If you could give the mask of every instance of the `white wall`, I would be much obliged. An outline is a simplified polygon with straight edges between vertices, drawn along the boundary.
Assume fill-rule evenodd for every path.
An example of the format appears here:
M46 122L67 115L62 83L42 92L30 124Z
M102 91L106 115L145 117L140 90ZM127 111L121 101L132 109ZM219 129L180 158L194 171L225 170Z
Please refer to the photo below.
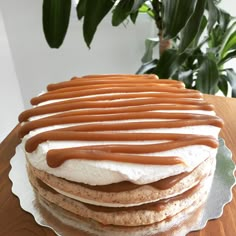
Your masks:
M2 16L0 10L0 112L1 110L0 117L0 143L17 124L18 120L17 118L19 113L23 110L23 100L21 94L18 80L15 71L11 54L3 21Z
M233 16L236 16L235 0L221 0L220 4L219 4L221 8L228 12Z
M99 26L98 31L91 46L91 50L88 49L83 40L82 33L82 23L77 20L75 14L72 16L67 36L63 45L59 50L49 48L44 38L41 19L42 12L42 0L33 1L31 0L2 0L2 10L15 64L17 74L20 84L25 106L28 107L30 98L43 90L48 83L69 79L73 76L95 73L135 73L140 65L140 60L144 51L144 39L152 34L154 27L152 27L153 22L147 16L139 20L138 24L134 26L131 22L126 26L122 25L116 28L112 27L109 17Z
M229 12L232 16L236 16L236 11L235 2L236 4L235 0L222 0L219 5L223 9L227 12ZM225 67L230 68L234 68L235 71L236 69L236 59L234 59L226 63ZM231 94L231 89L229 89L229 94Z

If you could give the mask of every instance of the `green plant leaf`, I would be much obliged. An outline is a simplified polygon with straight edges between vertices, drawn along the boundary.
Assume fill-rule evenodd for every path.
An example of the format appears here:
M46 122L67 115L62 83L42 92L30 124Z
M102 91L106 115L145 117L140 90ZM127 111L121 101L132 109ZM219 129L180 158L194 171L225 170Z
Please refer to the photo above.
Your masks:
M198 48L194 49L188 49L188 51L187 51L189 55L185 62L184 63L184 70L185 70L192 69L190 70L196 71L199 67L199 63L202 57L203 52Z
M80 21L84 16L85 14L85 12L87 0L79 0L79 1L76 8L77 16Z
M159 40L156 38L149 38L145 40L145 53L141 60L143 64L144 63L151 61L153 58L152 59L153 55L153 48L157 45Z
M180 31L185 25L193 13L196 5L197 0L190 0L192 1L186 0L164 0L163 2L162 0L163 8L163 35L165 39L167 39L174 38Z
M125 20L131 12L132 6L133 8L134 0L121 0L117 5L113 11L112 22L112 24L113 26L117 26Z
M145 13L149 15L153 20L154 18L154 13L152 9L145 3L139 8L139 12L141 13Z
M219 77L218 86L221 91L222 91L225 96L227 96L228 90L227 76L223 74L220 74Z
M236 50L229 52L226 56L219 61L218 65L221 66L223 65L228 61L234 58L236 58Z
M184 52L185 50L191 43L194 39L198 32L201 26L201 22L204 12L206 4L206 0L198 0L194 12L190 18L187 24L183 29L181 32L181 36L179 48L179 52Z
M196 88L202 92L205 93L211 94L215 94L218 88L217 87L218 82L219 80L219 76L217 66L215 62L215 61L212 60L206 57L205 57L200 65L197 77L196 84Z
M69 22L71 6L71 0L44 0L43 3L43 28L45 37L47 41L47 42L51 48L59 48L64 40L67 30Z
M134 0L134 1L131 11L132 13L138 11L139 9L147 0Z
M232 46L235 39L235 34L236 22L234 21L230 21L228 22L227 23L227 28L225 28L224 32L219 25L220 32L217 34L219 34L218 39L219 37L219 56L221 60L228 52L228 50L232 50L231 46ZM213 32L215 31L214 29Z
M153 69L155 68L158 62L158 60L156 59L153 60L148 62L141 65L141 67L137 70L136 74L143 74L148 73Z
M130 18L134 25L136 22L136 20L139 12L137 11L138 12L130 13Z
M200 24L200 27L193 41L193 45L192 43L193 48L197 48L195 47L199 46L200 49L202 45L201 44L200 42L200 46L199 44L198 46L199 40L202 36L203 33L205 29L207 24L207 20L205 16L203 16Z
M211 31L215 23L217 22L218 18L218 13L219 15L218 9L215 4L214 0L207 0L208 12L208 26L207 28L209 33Z
M227 52L231 50L236 49L236 33L235 28L234 30L230 35L226 43L225 43L221 53L222 56L224 56L228 53Z
M134 3L130 12L130 17L131 21L135 24L137 17L139 13L139 10L144 4L147 0L134 0Z
M225 32L228 26L229 22L230 22L232 17L231 18L230 14L221 9L218 9L218 22L220 27L223 31L224 32Z
M97 27L102 20L107 14L111 9L113 7L114 3L112 0L94 0L92 1L88 1L86 2L86 6L84 18L83 29L83 33L85 41L89 48L92 41L92 40L97 29Z
M184 53L180 55L178 54L177 50L173 49L167 49L169 50L165 50L161 56L159 61L155 70L155 74L156 74L161 78L169 78L176 73L176 72L180 67L183 62L187 59L188 55L187 53Z
M146 13L151 10L149 6L147 4L143 4L139 9L139 12L144 13Z
M226 72L227 73L227 77L226 77L228 81L231 86L232 90L232 97L236 97L236 74L234 70L232 69L227 69Z
M179 71L178 76L177 74L177 78L180 82L181 81L185 84L186 88L192 88L193 84L193 72L190 68L189 70L183 71Z
M222 46L222 42L224 34L223 30L221 29L219 25L216 25L212 30L210 34L210 37L208 42L208 46L211 48L223 47Z

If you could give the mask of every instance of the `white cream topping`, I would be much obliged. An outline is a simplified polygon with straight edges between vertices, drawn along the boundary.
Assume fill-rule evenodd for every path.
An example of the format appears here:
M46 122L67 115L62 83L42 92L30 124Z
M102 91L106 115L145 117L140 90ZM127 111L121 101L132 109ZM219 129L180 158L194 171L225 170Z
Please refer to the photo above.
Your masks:
M166 156L178 156L182 158L187 165L147 165L131 163L125 163L110 161L98 161L74 159L65 161L62 165L56 168L50 168L47 164L46 159L46 155L49 150L53 149L85 146L116 143L117 144L132 144L131 142L103 142L99 141L95 142L79 141L47 141L42 143L41 143L35 151L31 153L26 153L27 158L34 167L54 175L60 177L73 181L93 185L104 185L124 181L129 181L138 184L147 184L183 172L192 170L207 158L210 156L215 155L217 150L203 145L194 145L163 152L144 154L147 155ZM146 129L140 130L131 130L128 132L170 133L197 134L211 135L217 138L220 128L208 125L200 125L198 126L192 126L177 128ZM79 124L75 124L57 125L34 130L24 137L23 144L31 137L39 133L53 129L78 125L89 124L87 123L83 123ZM204 114L215 115L214 111L190 110L168 110L162 112L181 112L185 113L189 112L199 114ZM134 144L142 144L159 143L157 142L143 141L137 142L137 141L132 143ZM111 121L110 123L118 123L127 122L126 120ZM34 120L41 118L45 116L36 116L29 119ZM56 102L55 100L42 103L44 104ZM136 120L129 120L128 122L138 122ZM139 120L139 122L148 120Z
M27 153L27 157L32 165L37 168L59 177L65 178L69 180L92 185L102 185L119 182L127 180L137 184L144 184L149 183L186 171L190 171L193 169L210 156L216 155L216 150L207 146L201 145L190 146L164 152L145 154L147 155L170 156L180 156L188 166L180 165L169 166L157 165L145 165L130 163L125 163L109 161L105 161L73 160L69 160L65 162L60 166L56 168L50 168L47 164L46 159L46 155L49 150L53 149L86 146L98 144L108 144L117 143L121 144L123 143L143 144L158 143L156 142L141 142L97 142L75 141L48 141L39 145L35 151L31 153ZM217 135L219 128L211 126L194 126L190 127L186 127L179 129L156 129L154 132L190 133L189 132L198 134L207 133ZM24 138L23 142L30 137L36 135L33 130L29 135Z

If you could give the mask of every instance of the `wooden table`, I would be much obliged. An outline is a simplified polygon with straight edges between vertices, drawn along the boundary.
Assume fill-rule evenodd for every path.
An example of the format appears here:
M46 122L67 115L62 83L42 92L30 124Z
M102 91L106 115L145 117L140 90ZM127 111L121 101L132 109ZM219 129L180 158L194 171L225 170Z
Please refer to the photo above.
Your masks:
M17 136L18 127L16 127L0 145L0 236L4 235L5 236L50 236L55 235L52 230L40 226L35 222L33 217L31 214L27 213L21 209L18 198L12 194L11 189L12 184L8 177L10 166L9 162L15 151L16 147L20 142ZM227 145L232 151L234 160L236 163L236 99L212 96L206 94L205 98L211 103L215 105L216 111L219 116L224 119L225 125L221 132L221 137L225 139ZM189 234L188 236L236 236L236 187L233 190L233 199L224 209L223 215L219 219L210 221L203 230Z

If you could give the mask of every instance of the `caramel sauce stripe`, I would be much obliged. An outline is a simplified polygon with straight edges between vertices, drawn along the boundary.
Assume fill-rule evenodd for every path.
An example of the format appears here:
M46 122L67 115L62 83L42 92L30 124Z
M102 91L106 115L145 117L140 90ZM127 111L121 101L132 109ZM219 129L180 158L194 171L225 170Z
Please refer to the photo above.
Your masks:
M35 107L24 112L19 117L19 121L24 123L19 131L22 138L31 131L42 128L53 130L38 132L26 141L26 151L30 153L34 151L40 143L47 141L90 141L105 142L114 141L116 144L92 145L70 148L49 150L46 157L48 165L52 167L57 167L67 160L72 159L105 160L145 164L167 165L184 164L180 157L172 156L166 156L146 155L193 145L204 145L213 148L217 148L219 142L211 136L193 135L186 134L158 133L156 129L165 128L179 128L183 127L208 125L220 128L223 124L222 120L214 115L204 115L200 110L208 111L213 111L213 106L203 101L201 92L183 89L183 83L171 80L160 80L154 75L108 75L104 77L95 75L85 77L75 78L69 81L48 85L48 92L32 99L32 103ZM155 144L131 145L130 141L147 141L152 140ZM190 110L190 112L173 112L176 110ZM198 110L200 114L191 113L191 110ZM28 120L37 116L36 120ZM139 131L146 128L145 132ZM125 141L128 144L120 144ZM160 145L160 140L164 141Z
M182 93L175 93L175 94L168 92L157 93L153 92L148 92L144 93L144 92L119 93L115 94L116 93L110 93L112 94L107 93L91 96L82 96L78 98L79 97L78 93L72 90L73 91L66 92L68 91L58 93L54 92L55 93L44 94L39 97L33 98L30 102L34 105L38 105L39 103L48 102L50 99L51 103L53 100L56 101L62 99L66 100L64 99L70 100L77 99L77 101L98 101L107 100L126 99L147 98L156 98L165 96L171 98L190 98L197 99L202 98L202 95L198 93L190 93L186 94Z
M58 114L50 115L50 118L55 118L72 116L83 115L94 115L111 114L120 113L139 112L144 112L142 111L150 112L148 111L161 112L166 111L176 113L175 111L179 110L186 111L197 110L212 111L212 106L208 104L204 105L205 106L191 105L185 105L184 107L179 105L164 105L166 106L161 105L157 105L153 104L154 105L148 105L134 106L119 108L99 109L90 109L66 111Z
M106 87L104 88L103 86L96 89L97 90L91 89L82 89L75 91L64 92L52 93L46 93L32 99L31 102L32 105L37 105L42 102L49 101L47 100L61 99L77 97L103 94L116 93L128 93L141 92L139 93L146 92L156 92L161 93L166 92L175 94L178 93L189 94L187 93L194 94L199 94L201 93L195 91L177 88L172 87L160 86L153 86L125 87L121 87L123 86L117 87ZM162 97L164 96L163 94Z
M158 77L155 75L147 75L143 76L139 75L132 76L134 75L106 75L102 76L94 75L90 75L92 76L77 77L73 77L70 81L60 82L62 83L52 84L48 85L47 89L49 91L61 88L73 86L78 85L93 85L94 83L98 84L102 83L103 84L108 83L112 84L113 83L121 82L124 83L128 83L133 82L131 83L142 82L148 83L150 82L154 82L160 84L167 84L171 86L174 85L184 88L185 87L184 83L180 82L181 81L167 80L158 80Z
M145 152L157 152L164 151L177 148L184 144L187 146L190 145L194 145L192 142L194 141L196 146L198 144L206 145L215 148L218 146L218 141L211 136L191 135L186 135L166 133L123 133L101 132L89 132L67 131L53 130L51 131L47 131L36 135L27 140L25 148L27 152L32 152L36 149L39 144L44 142L48 140L55 141L63 140L78 141L124 141L143 141L145 137L145 141L152 140L171 140L176 142L172 142L174 143L169 142L165 144L155 144L154 146L146 145ZM136 146L136 144L133 149L131 144L127 146L123 145L119 147L126 147L126 151L130 148L133 152L138 151L143 145ZM104 148L106 146L109 150L109 145L101 146ZM183 138L184 142L177 142Z
M46 118L33 121L25 123L21 128L19 134L21 138L31 131L40 128L58 125L63 125L68 124L70 125L75 124L73 129L73 126L62 130L66 130L89 131L96 131L119 130L129 130L144 129L173 128L178 128L187 126L206 125L213 125L219 127L221 127L222 124L220 119L216 117L207 115L202 116L198 114L180 113L169 113L168 115L164 113L146 112L145 114L139 113L135 114L129 113L122 114L98 115L92 115L88 116L84 115L78 116L74 116L55 118ZM109 122L113 121L115 123L102 123L107 121ZM116 123L119 121L123 121L122 123ZM130 122L125 122L127 119ZM83 123L87 123L84 126Z
M47 154L47 162L49 166L54 168L60 166L65 160L74 159L103 160L111 160L121 162L126 162L144 164L172 165L184 163L179 157L167 156L155 156L136 155L139 154L143 154L167 151L169 150L194 145L206 145L216 149L219 143L214 137L208 136L192 135L166 134L156 134L144 133L140 134L128 133L119 133L85 132L76 132L70 131L66 132L54 131L48 131L37 135L28 140L25 147L27 152L33 152L39 144L48 140L53 141L64 140L79 141L77 140L90 141L135 141L150 140L173 140L162 143L139 145L124 145L120 144L112 145L106 145L84 146L80 147L50 150Z
M185 164L181 158L177 156L154 156L144 155L120 153L112 153L105 151L95 150L97 149L91 150L75 149L72 151L69 149L60 150L60 151L57 149L53 149L48 151L47 156L47 164L52 168L56 168L63 164L65 161L73 159L95 160L96 161L102 160L107 161L113 161L127 163L147 164L160 165L175 165L180 164L185 165Z
M155 83L152 81L145 81L147 80L141 81L140 80L134 84L133 81L119 82L121 81L108 81L105 83L96 84L84 85L80 85L78 82L80 81L77 81L77 83L74 82L72 83L57 89L47 91L48 94L53 94L61 92L76 91L78 91L88 89L93 89L111 87L111 86L116 87L133 87L148 86L146 85L153 86L161 86L163 87L168 85L169 87L182 88L184 88L182 86L178 84L174 84L160 83L159 84ZM196 90L195 93L198 93Z
M201 100L185 98L164 98L160 98L139 98L134 100L118 101L120 100L110 101L82 101L78 99L73 100L56 102L52 104L49 104L35 107L31 109L25 111L20 114L19 119L20 122L27 121L30 117L38 115L49 114L51 113L62 112L70 110L80 109L103 108L103 109L110 108L126 108L130 106L140 106L148 104L151 105L159 105L160 109L166 110L171 105L177 106L176 105L180 108L185 108L185 105L204 107L206 106L209 107L209 104ZM178 105L183 105L179 107Z

